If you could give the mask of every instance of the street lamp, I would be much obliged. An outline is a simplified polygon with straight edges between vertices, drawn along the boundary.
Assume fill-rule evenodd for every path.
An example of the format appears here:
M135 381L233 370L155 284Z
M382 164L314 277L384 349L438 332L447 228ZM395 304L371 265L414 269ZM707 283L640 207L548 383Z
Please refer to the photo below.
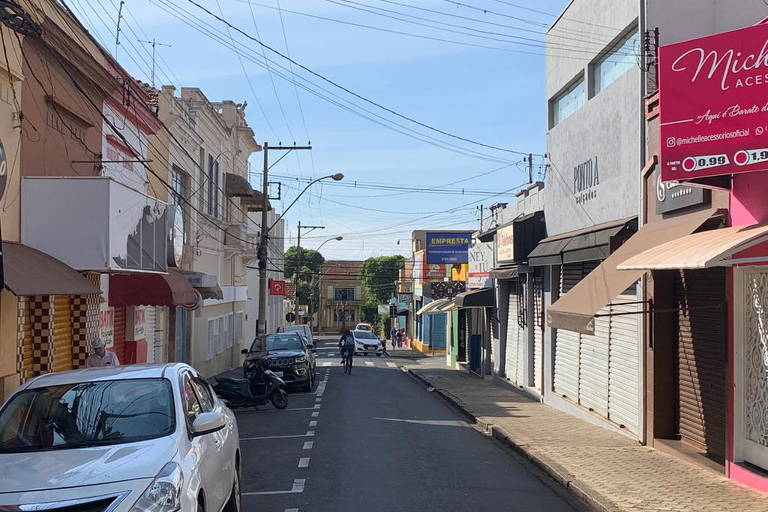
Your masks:
M327 240L326 240L320 244L316 250L317 252L327 243L333 240L340 241L344 240L343 239L343 236L338 236L336 237L331 238Z
M257 336L266 334L266 319L267 281L267 259L268 252L267 248L268 234L305 192L314 184L318 182L329 178L335 181L341 181L344 177L344 173L336 173L321 177L311 181L307 185L297 196L293 201L271 225L267 229L268 219L268 168L267 150L269 147L265 142L264 147L264 166L263 181L260 243L258 248L259 288L258 314L257 325ZM295 148L284 148L289 150L305 148L293 147Z

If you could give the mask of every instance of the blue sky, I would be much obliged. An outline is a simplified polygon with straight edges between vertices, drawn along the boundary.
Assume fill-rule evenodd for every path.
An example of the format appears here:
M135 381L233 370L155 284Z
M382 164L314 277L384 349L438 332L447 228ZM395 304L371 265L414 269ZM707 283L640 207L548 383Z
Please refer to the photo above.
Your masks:
M228 42L227 27L186 0L125 0L118 60L138 78L149 82L151 49L136 40L156 38L171 47L158 47L156 84L200 87L211 100L248 101L247 116L259 142L312 143L314 151L291 154L270 171L283 183L283 201L274 203L278 209L288 205L305 184L286 176L315 177L343 171L345 185L315 185L286 215L290 235L295 236L297 222L326 226L325 230L309 233L302 241L303 247L317 247L324 239L341 234L346 239L324 245L323 254L329 258L356 259L387 254L408 254L411 229L469 229L478 227L476 205L512 200L513 195L438 194L351 187L379 183L423 189L466 180L444 188L499 193L527 182L522 156L468 144L425 129L366 104L293 66L295 74L313 81L313 91L319 85L361 106L458 151L478 151L480 158L437 147L379 126L298 88L287 81L244 57L241 64L236 54L177 18L193 15L218 30ZM536 153L545 151L544 49L484 38L509 40L508 34L539 40L554 17L520 7L559 14L567 0L465 0L458 2L436 0L280 0L283 24L275 0L213 0L196 0L237 27L316 72L365 97L433 127L494 146ZM68 4L109 50L113 50L118 0L68 0ZM424 36L498 48L479 48L385 32L310 17L306 14ZM262 47L232 30L235 46L261 60ZM407 23L359 10L374 7L400 13L377 12L424 24L438 24L443 30ZM254 171L261 170L261 153L251 157ZM266 56L287 67L289 62L266 50ZM469 32L483 38L454 33L447 30ZM443 15L411 8L439 10ZM260 175L254 175L251 182L260 184ZM489 9L486 13L470 7Z

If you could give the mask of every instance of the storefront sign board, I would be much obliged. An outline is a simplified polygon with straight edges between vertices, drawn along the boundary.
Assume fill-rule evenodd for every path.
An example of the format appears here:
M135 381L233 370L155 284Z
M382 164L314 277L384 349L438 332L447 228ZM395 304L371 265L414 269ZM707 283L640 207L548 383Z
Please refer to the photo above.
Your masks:
M471 240L471 233L462 232L450 233L436 232L426 232L426 264L460 264L468 262L468 251Z

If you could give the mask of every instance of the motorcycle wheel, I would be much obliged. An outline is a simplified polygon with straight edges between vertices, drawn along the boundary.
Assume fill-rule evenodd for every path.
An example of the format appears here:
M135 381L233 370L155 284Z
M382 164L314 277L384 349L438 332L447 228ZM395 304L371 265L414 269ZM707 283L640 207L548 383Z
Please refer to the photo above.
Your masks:
M288 404L288 398L286 392L282 389L277 389L272 395L270 399L273 405L277 409L285 409Z

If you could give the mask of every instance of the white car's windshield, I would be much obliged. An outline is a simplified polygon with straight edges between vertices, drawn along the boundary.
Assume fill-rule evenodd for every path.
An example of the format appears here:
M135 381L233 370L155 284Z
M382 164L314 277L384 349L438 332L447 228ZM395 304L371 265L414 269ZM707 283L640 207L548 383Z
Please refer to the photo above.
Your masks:
M78 383L32 389L20 392L9 401L0 413L0 453L63 449L126 443L170 435L176 429L171 385L166 379L131 379Z
M295 350L303 350L304 348L301 338L298 334L292 333L294 334L274 335L268 335L266 339L267 351Z
M354 334L355 337L359 339L371 339L378 340L377 336L372 332L368 331L356 331Z

